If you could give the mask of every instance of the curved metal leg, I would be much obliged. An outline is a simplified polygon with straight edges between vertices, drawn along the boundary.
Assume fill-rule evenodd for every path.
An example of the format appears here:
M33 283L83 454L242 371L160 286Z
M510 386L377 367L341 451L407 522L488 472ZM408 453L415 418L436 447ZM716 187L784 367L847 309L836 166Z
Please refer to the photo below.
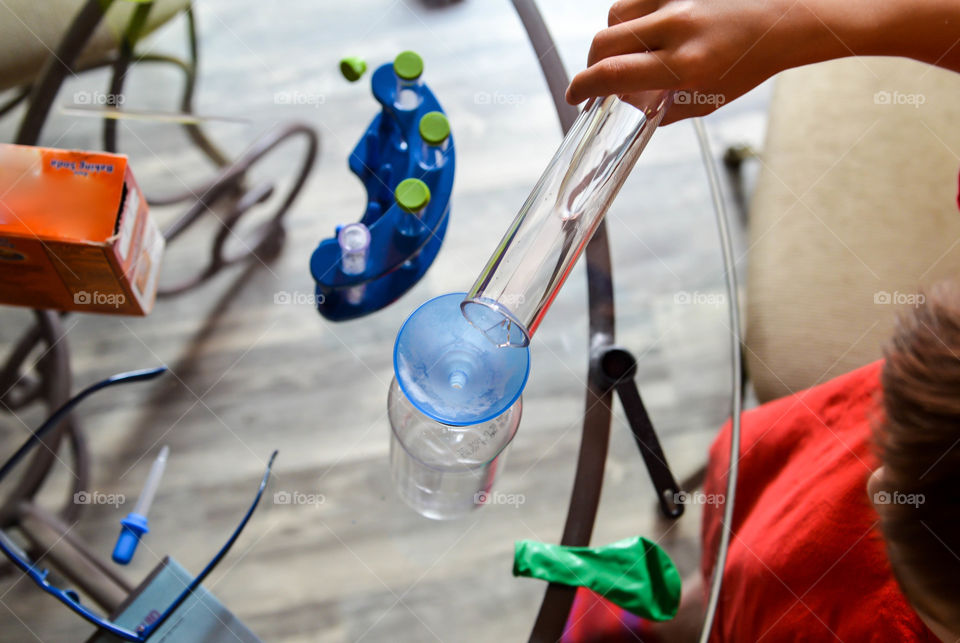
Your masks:
M576 473L561 544L578 546L589 544L600 498L611 424L612 389L604 379L595 358L614 343L614 305L611 261L605 225L602 221L586 250L591 360L585 403L586 407ZM547 28L533 0L512 0L526 30L551 92L564 134L570 129L578 111L564 101L564 93L569 79ZM530 641L553 643L561 638L576 591L574 587L550 583L547 589L530 637Z
M49 311L35 311L36 322L15 345L0 371L0 403L6 410L14 411L42 397L50 413L61 405L69 398L72 383L69 349L59 314ZM12 490L0 504L0 528L15 522L19 504L32 498L40 488L51 468L58 460L57 452L64 438L68 438L73 458L72 470L75 475L66 502L59 513L66 519L74 519L83 508L73 502L73 494L89 486L89 456L81 430L73 416L68 416L57 429L43 439L43 446L39 448ZM42 353L36 364L37 374L25 373L25 362L38 347L42 347Z
M113 64L113 71L107 96L119 97L123 92L123 88L127 72L131 63L134 47L140 37L153 3L140 4L135 8L119 45L119 53ZM103 143L105 151L113 153L117 152L117 120L107 118L103 123Z
M67 74L71 73L77 57L102 19L113 0L87 0L68 30L57 49L56 54L50 57L45 64L39 78L30 95L30 104L15 139L16 144L35 145L60 87Z
M66 521L52 513L32 503L26 502L19 507L18 523L20 529L30 542L32 550L43 558L36 560L50 563L95 602L108 612L114 612L133 590L133 586L116 571L116 566L105 560L73 533L71 521Z
M147 198L151 205L172 204L196 198L192 207L165 232L166 240L171 241L220 201L227 203L225 216L220 229L214 239L209 263L197 277L171 287L160 288L159 296L179 294L204 282L224 267L249 257L267 258L276 254L283 243L282 219L302 187L315 161L319 140L315 131L306 125L294 124L274 131L257 141L243 156L220 173L215 179L199 188L159 199ZM227 242L235 233L234 226L244 214L269 198L275 189L270 185L258 186L251 190L244 189L243 182L253 164L287 139L297 135L306 135L308 145L303 163L291 189L267 223L258 230L255 238L243 252L230 257L225 251ZM151 5L144 5L137 8L124 35L118 56L111 64L113 69L109 94L122 95L125 77L133 61L133 52ZM145 57L136 62L159 62L177 65L185 74L185 86L181 103L182 112L191 113L196 79L198 52L194 13L188 9L187 13L190 63L172 57L158 56ZM218 166L225 167L229 162L196 124L186 124L186 129L193 142ZM117 152L117 121L107 118L104 122L104 148L110 152Z
M14 96L0 107L0 117L4 116L18 105L28 98L33 89L33 85L26 85L18 90Z
M188 33L188 44L190 60L185 87L181 103L181 111L188 113L193 113L193 99L198 71L199 51L196 28L196 20L191 6L186 10ZM218 167L224 167L229 165L229 159L210 140L205 134L200 126L195 124L188 124L184 126L193 143L205 153L210 160Z
M177 57L163 54L145 54L132 61L140 65L147 63L169 65L173 66L183 72L185 80L185 87L180 106L181 111L187 115L193 112L192 98L195 76L190 63ZM211 142L199 125L188 123L183 125L188 132L191 139L218 168L231 164L224 153ZM196 198L194 194L208 188L188 190L161 196L147 194L147 201L153 206L171 205ZM77 69L80 73L106 67L114 68L118 60L117 56L112 56ZM104 138L105 151L116 153L120 150L116 140L107 148L108 141Z
M105 61L95 66L110 65L113 69L110 84L109 95L118 96L122 94L126 76L131 64L147 62L172 64L184 71L184 87L180 104L180 111L189 114L193 112L193 100L196 84L198 64L198 48L195 17L191 7L186 10L188 46L190 56L189 63L173 56L147 55L133 60L134 48L138 40L151 5L142 5L136 10L126 31L118 54L113 60ZM229 159L206 135L200 125L189 123L183 125L190 139L211 161L217 167L229 166ZM117 136L117 122L113 119L105 119L104 124L104 149L109 152L116 153L118 149ZM156 205L165 205L187 200L193 196L192 192L188 191L159 199L147 198L150 203Z
M7 411L15 411L35 401L42 394L42 381L32 373L22 372L22 365L41 339L42 332L40 323L34 323L17 342L0 371L0 403Z
M268 257L275 253L278 241L282 240L282 219L301 190L314 164L319 146L319 138L312 128L303 124L291 124L276 129L261 138L242 156L208 185L194 205L163 233L168 242L175 239L206 212L211 210L218 202L234 193L240 181L249 171L253 165L287 140L300 136L306 137L307 147L300 169L293 183L266 225L259 230L257 236L247 247L245 251L229 257L224 250L228 239L235 234L234 227L241 217L272 194L272 186L257 186L241 195L228 211L214 240L209 263L197 277L174 286L160 288L158 296L170 296L184 292L204 282L224 267L253 256Z
M42 397L51 412L69 398L71 376L69 353L58 313L48 311L36 311L36 323L16 345L0 373L0 404L10 410L15 410ZM16 144L35 145L58 92L66 76L73 72L75 61L114 0L87 0L70 25L55 52L46 62L36 83L2 107L4 114L26 97L30 104L15 137ZM0 526L5 526L17 520L17 506L36 494L57 458L56 453L64 437L68 436L73 449L75 479L68 501L59 514L65 517L75 517L83 507L72 502L73 492L88 485L88 456L80 428L72 417L67 417L61 425L44 440L43 448L38 450L14 488L0 504ZM47 346L36 366L40 376L23 372L24 362L37 345Z

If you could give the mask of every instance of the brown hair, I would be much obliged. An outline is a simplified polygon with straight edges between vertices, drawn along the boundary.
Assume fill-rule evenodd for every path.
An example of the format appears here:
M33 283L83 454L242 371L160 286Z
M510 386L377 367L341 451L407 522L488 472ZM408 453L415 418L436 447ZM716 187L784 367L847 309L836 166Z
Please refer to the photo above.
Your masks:
M884 467L883 484L888 504L881 510L881 525L893 570L904 593L914 606L955 632L960 630L960 462L960 285L944 282L931 289L918 305L900 318L891 343L886 350L882 376L884 420L878 427L877 438Z

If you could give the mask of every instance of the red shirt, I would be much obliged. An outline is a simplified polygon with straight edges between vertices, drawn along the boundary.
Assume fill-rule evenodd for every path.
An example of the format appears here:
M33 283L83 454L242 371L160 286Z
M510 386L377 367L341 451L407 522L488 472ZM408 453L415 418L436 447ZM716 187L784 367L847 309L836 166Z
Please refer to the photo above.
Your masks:
M875 362L824 384L761 406L744 415L739 479L734 515L733 533L724 576L723 588L712 641L840 641L905 643L910 641L937 642L902 595L892 574L878 527L878 516L867 498L866 481L878 464L871 441L872 426L878 421L881 362ZM725 494L729 457L730 427L728 422L712 445L704 493ZM702 531L704 547L702 569L705 579L710 579L720 535L723 506L706 504Z
M711 640L738 643L798 641L835 641L863 643L938 642L906 601L893 577L878 526L878 516L867 498L866 481L878 464L871 441L873 424L878 420L881 362L876 362L823 384L743 413L740 469L733 528L720 602ZM579 588L562 643L590 641L623 641L654 640L637 618L589 591ZM704 494L726 494L731 424L725 424L711 447ZM702 570L708 590L720 535L723 504L704 505Z

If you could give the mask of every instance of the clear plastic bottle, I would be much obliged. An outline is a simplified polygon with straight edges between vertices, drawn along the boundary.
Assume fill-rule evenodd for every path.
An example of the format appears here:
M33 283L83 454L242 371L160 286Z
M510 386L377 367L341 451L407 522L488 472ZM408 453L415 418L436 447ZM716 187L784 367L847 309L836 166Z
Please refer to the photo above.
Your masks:
M388 393L388 414L392 430L390 452L391 471L399 496L416 511L429 518L446 519L462 516L482 504L503 464L504 451L516 433L522 414L521 394L529 372L529 348L496 348L463 318L458 306L465 293L452 293L429 300L410 315L398 334L394 352L395 377Z
M609 96L592 100L577 119L461 305L464 316L498 346L526 346L537 329L558 291L599 224L669 106L673 95L671 91L650 91L623 97Z
M522 402L520 398L505 412L485 423L463 426L446 425L431 419L419 411L404 394L395 378L391 383L388 399L388 411L391 427L390 455L391 471L398 494L409 506L422 515L434 519L451 519L463 516L482 505L489 494L495 479L504 464L506 448L516 433L522 415Z

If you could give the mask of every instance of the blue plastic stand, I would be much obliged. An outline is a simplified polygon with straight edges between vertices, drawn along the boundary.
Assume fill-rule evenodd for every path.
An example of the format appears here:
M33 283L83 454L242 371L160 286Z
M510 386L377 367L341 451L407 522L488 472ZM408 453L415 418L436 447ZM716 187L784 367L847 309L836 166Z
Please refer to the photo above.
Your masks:
M431 111L444 111L425 82L420 88L421 102L415 110L402 110L394 105L397 86L392 64L388 63L377 68L371 79L372 93L382 107L382 112L375 117L349 157L349 168L363 181L367 194L367 206L360 221L369 228L371 239L366 270L360 275L345 275L340 268L341 254L336 236L322 240L310 259L310 267L316 286L318 311L327 319L341 321L363 316L383 308L395 301L420 280L434 260L443 240L448 220L455 165L455 154L452 134L449 139L444 164L438 168L428 169L421 163L422 146L418 129L420 118ZM430 188L431 198L422 217L419 234L402 235L400 223L408 215L395 204L394 191L397 185L406 178L419 178ZM364 286L362 297L355 304L347 300L346 291L357 286Z

